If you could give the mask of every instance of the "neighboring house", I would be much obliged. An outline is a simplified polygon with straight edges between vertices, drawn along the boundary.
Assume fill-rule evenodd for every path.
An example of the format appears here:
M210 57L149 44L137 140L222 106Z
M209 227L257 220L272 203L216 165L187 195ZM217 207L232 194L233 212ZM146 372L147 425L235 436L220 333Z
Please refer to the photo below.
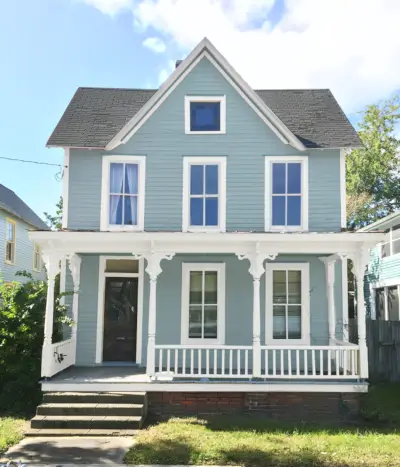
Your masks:
M400 292L400 211L387 216L360 230L364 232L375 231L380 230L385 232L382 241L376 247L371 250L371 255L365 282L365 291L369 315L372 319L400 321L400 304L399 300Z
M43 267L39 243L29 238L28 231L33 230L49 230L48 226L35 214L29 206L11 190L0 184L0 278L6 282L14 281L23 282L27 280L25 277L15 275L17 271L25 270L29 273L36 279L45 279L45 272Z
M54 403L62 392L147 392L149 408L153 413L220 411L263 408L272 411L276 404L268 404L269 393L296 393L296 397L282 398L283 404L301 404L302 411L318 404L322 411L340 412L347 393L367 391L368 366L363 299L359 300L358 345L347 343L347 257L354 261L357 280L362 282L370 248L383 238L379 233L346 233L345 190L345 148L361 147L360 139L329 90L253 90L206 38L177 67L159 90L79 88L47 143L49 147L65 148L64 207L63 231L32 232L30 237L41 245L49 277L42 369L42 391L58 393L45 399ZM76 323L68 340L52 344L54 278L63 259L68 258L69 268L62 271L67 290L76 289L71 306ZM58 421L37 415L32 427L57 427ZM105 422L96 419L91 426L104 428Z

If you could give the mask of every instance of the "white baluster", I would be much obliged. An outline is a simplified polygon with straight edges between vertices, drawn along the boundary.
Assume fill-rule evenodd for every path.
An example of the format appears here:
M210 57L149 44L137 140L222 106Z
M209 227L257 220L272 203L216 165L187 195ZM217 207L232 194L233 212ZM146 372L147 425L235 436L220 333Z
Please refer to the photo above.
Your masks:
M287 350L288 362L288 375L291 376L292 374L292 353L291 349L289 349Z
M320 350L320 376L323 376L324 370L323 354L323 350Z
M331 376L332 371L331 370L331 351L329 350L327 350L328 362L328 376Z
M339 350L336 350L336 375L339 375L340 365Z
M174 370L174 374L178 374L178 365L179 349L174 349L174 357L175 355L174 367L173 372Z
M276 349L273 349L273 376L276 376Z
M308 352L307 348L304 352L304 375L307 376L308 376Z
M247 377L248 373L248 349L246 349L245 352L245 374Z
M162 361L163 353L163 349L159 349L159 372L162 372Z
M296 373L299 377L300 374L300 362L299 355L299 351L297 348L296 353L296 371L297 369Z
M280 370L280 375L283 376L284 374L284 351L282 348L280 351L280 361L281 365Z
M191 358L191 375L194 375L194 350L192 349L190 350Z
M209 371L209 349L206 349L206 373L208 376L210 372Z
M202 373L202 350L200 349L199 348L197 353L198 357L198 375L201 375Z
M217 357L218 349L214 349L214 359L213 374L216 375L218 374L218 370Z
M316 351L313 349L311 350L312 356L312 372L313 376L316 376L316 354L315 356Z
M171 372L170 371L170 349L167 349L167 373Z
M223 376L225 373L225 349L222 349L222 357L221 368L222 366L221 370Z
M186 349L183 349L182 366L182 374L185 375L186 375Z
M229 351L229 375L233 375L233 353L231 348Z

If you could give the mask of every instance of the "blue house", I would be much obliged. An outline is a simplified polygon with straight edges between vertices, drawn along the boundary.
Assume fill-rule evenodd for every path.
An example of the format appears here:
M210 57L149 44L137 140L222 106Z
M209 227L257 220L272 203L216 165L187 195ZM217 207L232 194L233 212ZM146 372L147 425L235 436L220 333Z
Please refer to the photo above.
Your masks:
M0 280L7 282L15 281L22 282L27 278L20 276L15 276L16 272L24 270L31 274L36 279L45 279L45 274L42 262L40 247L39 243L29 238L28 230L49 230L48 226L30 209L28 205L11 190L0 183Z
M253 90L209 41L204 39L157 90L141 89L78 88L47 144L65 149L65 159L63 231L31 232L31 238L41 246L49 280L42 367L42 388L47 403L72 400L81 391L83 401L112 401L110 392L124 394L141 392L152 414L196 413L237 410L274 410L268 399L282 395L289 411L293 403L307 412L316 404L331 413L340 411L340 401L367 390L368 367L364 301L359 299L358 346L347 341L347 258L353 259L357 279L362 282L370 248L382 239L382 234L346 232L345 183L345 150L361 146L360 139L329 90ZM75 325L63 342L52 342L54 277L58 274L60 264L66 290L76 290L71 302ZM57 426L57 419L44 418L47 408L40 409L32 427ZM103 428L105 422L97 419L87 426Z
M370 232L379 230L384 231L384 238L376 247L371 250L371 256L366 275L365 290L367 301L367 306L371 319L398 321L400 318L400 306L399 302L400 288L400 212L395 212L360 230L364 232Z

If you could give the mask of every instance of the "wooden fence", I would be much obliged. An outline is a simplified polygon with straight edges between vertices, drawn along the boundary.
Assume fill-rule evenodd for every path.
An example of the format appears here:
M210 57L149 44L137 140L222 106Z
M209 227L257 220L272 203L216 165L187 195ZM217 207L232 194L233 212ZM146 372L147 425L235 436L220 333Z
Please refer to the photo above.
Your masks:
M367 339L369 368L370 381L395 381L400 382L400 321L393 321L371 320L368 319L366 323L367 325ZM350 320L349 325L349 338L350 342L357 343L357 324L356 320Z

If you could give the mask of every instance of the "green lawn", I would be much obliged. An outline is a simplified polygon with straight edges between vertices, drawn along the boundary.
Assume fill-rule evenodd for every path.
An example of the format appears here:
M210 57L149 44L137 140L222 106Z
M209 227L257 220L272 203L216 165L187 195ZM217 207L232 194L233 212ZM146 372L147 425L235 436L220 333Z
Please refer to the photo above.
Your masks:
M260 419L231 417L215 417L205 420L177 418L150 427L139 434L134 445L126 456L125 463L146 464L238 465L248 467L377 467L400 466L400 385L392 384L371 386L369 393L362 398L362 419L360 428L337 428L327 429L316 426L285 427L278 423Z
M16 443L23 437L23 432L26 427L27 421L21 418L5 417L0 416L0 454L4 453L7 449L7 448Z

